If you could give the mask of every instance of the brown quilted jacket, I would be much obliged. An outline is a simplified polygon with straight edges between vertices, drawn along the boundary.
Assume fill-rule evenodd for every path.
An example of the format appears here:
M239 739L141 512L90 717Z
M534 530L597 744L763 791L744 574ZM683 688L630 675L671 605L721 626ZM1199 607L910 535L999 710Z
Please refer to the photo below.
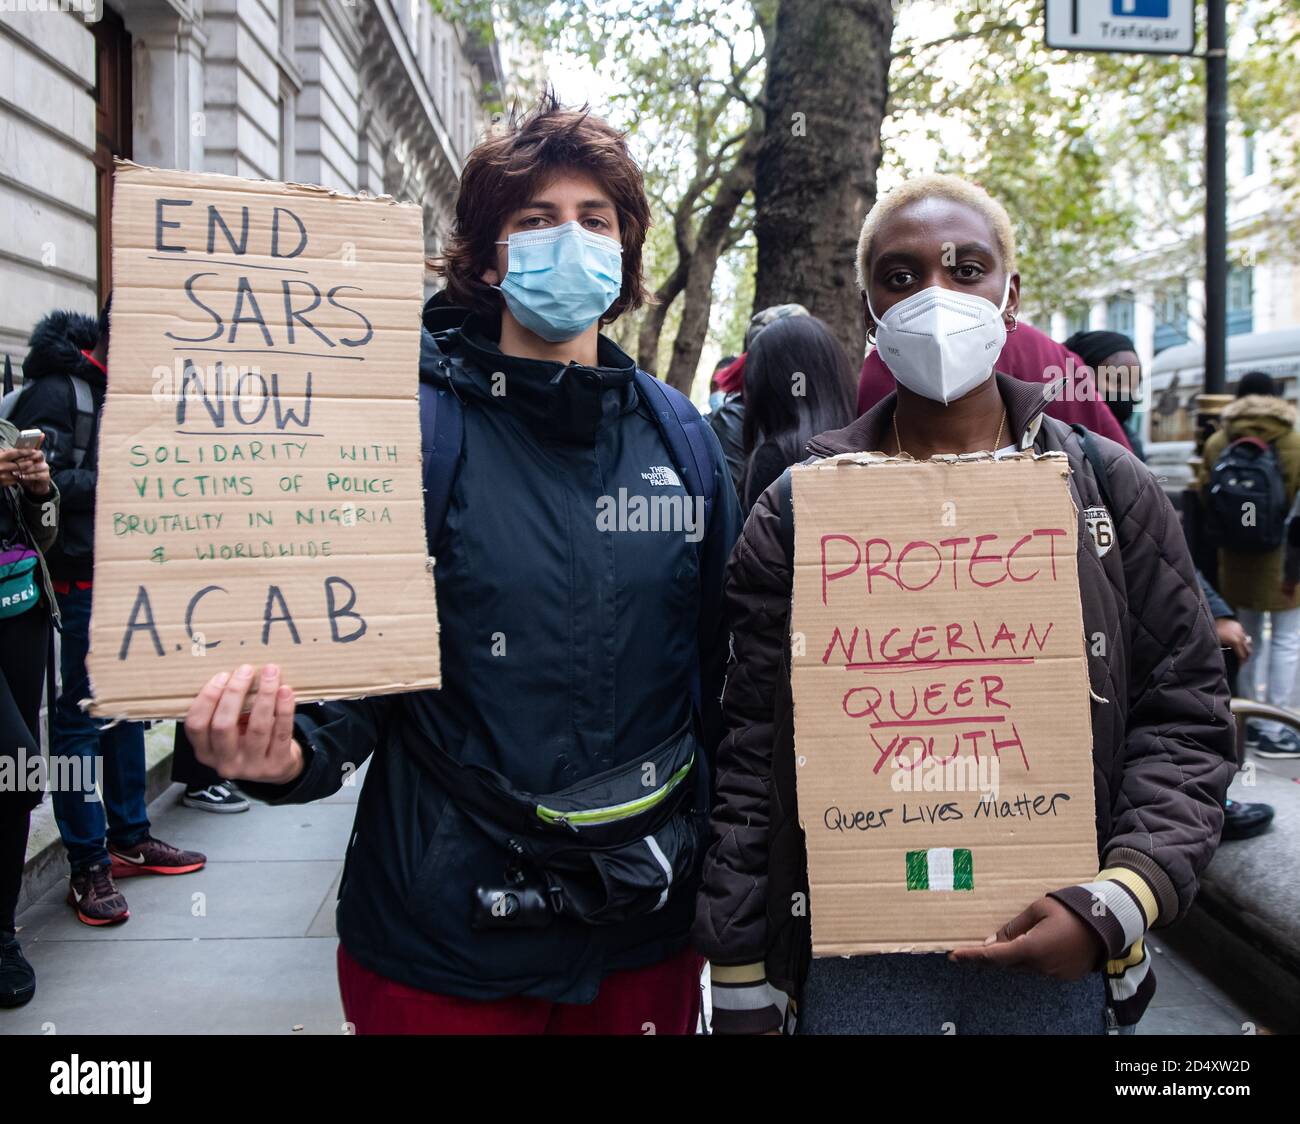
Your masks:
M1122 972L1142 958L1141 935L1148 926L1168 924L1185 914L1219 839L1226 789L1235 768L1228 690L1218 641L1174 510L1151 473L1133 454L1105 438L1090 436L1108 477L1100 486L1078 432L1044 414L1043 387L997 375L1019 449L1064 450L1072 468L1071 489L1077 510L1110 505L1119 545L1100 556L1080 514L1078 558L1085 636L1105 635L1106 645L1089 644L1097 840L1101 874L1086 887L1066 887L1055 895L1094 927ZM717 792L694 929L695 946L714 963L715 1031L772 1029L786 1016L770 998L798 997L810 955L808 911L791 909L792 895L807 892L806 858L795 796L788 643L791 571L781 525L782 483L769 487L750 514L727 568L726 595L733 645L723 699L727 732L717 755ZM850 426L815 438L808 447L814 458L883 448L895 405L892 394ZM1134 983L1131 975L1124 993L1130 1008L1120 1022L1134 1022L1154 990L1154 977ZM1113 910L1089 908L1100 896Z

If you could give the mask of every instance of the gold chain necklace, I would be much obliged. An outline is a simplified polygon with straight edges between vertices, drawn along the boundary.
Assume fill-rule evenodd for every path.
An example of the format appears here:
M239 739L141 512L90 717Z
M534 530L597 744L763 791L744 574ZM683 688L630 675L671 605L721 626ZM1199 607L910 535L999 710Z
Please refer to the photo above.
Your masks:
M1005 425L1007 414L1005 407L1004 407L992 450L995 454L1000 446L1002 433ZM898 430L895 410L891 418L896 445L896 455L901 455L902 451L901 441Z

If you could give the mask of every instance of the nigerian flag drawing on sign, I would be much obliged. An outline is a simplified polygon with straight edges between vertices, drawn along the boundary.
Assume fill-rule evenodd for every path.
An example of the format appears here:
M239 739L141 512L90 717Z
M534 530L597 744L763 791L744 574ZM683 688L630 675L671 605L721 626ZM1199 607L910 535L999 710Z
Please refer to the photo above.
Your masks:
M971 850L963 848L931 848L926 850L910 851L906 853L906 877L908 890L957 891L973 891L973 868Z

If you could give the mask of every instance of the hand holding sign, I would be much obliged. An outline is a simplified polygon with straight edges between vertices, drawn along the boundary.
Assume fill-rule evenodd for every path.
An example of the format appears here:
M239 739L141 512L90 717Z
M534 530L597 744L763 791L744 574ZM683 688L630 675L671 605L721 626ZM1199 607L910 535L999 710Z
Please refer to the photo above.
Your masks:
M948 953L951 961L978 961L1035 971L1056 979L1071 981L1080 979L1099 968L1105 952L1096 933L1067 907L1050 897L1042 897L1002 927L981 946L960 948Z
M250 710L245 714L245 703L254 682L254 667L245 664L232 673L224 671L211 678L188 708L184 728L199 761L217 771L223 778L281 784L295 780L303 770L303 750L293 739L295 700L293 689L280 681L280 670L275 664L263 666Z

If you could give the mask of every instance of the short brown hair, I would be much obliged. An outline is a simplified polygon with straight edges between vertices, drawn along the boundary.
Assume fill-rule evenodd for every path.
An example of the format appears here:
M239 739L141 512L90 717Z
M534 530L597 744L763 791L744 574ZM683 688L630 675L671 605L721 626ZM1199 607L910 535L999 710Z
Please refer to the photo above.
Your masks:
M592 176L609 195L618 215L622 248L623 284L618 298L600 320L608 324L624 312L638 308L650 298L642 274L642 248L651 219L642 172L627 148L625 135L587 109L566 109L549 90L534 108L518 119L512 115L505 127L479 143L468 156L461 176L454 226L443 254L430 263L432 270L445 279L449 299L478 313L495 314L501 306L498 292L481 279L484 272L497 266L496 241L505 218L523 205L556 174L570 169Z

